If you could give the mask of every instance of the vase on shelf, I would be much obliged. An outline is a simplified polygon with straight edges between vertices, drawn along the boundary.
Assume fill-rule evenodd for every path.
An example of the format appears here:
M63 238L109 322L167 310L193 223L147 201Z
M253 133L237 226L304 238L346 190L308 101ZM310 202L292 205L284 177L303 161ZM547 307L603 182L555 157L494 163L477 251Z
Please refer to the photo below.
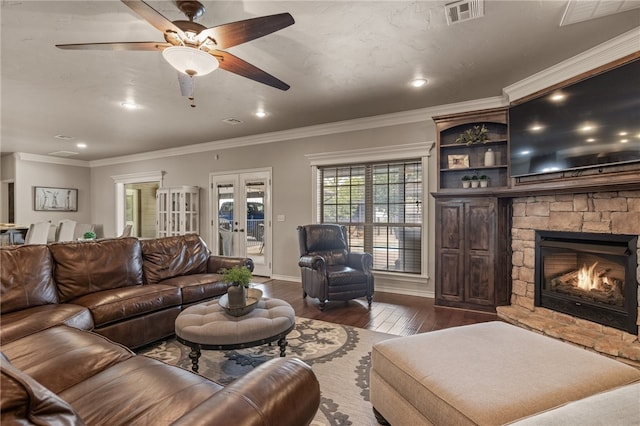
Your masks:
M490 167L495 165L495 154L490 147L485 153L484 160L484 166Z

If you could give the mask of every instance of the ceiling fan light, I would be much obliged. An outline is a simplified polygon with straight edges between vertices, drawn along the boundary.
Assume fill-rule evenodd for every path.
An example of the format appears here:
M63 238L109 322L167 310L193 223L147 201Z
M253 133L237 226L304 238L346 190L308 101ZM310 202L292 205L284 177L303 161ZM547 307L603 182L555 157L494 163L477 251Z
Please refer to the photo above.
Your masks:
M180 72L192 76L202 76L210 73L218 68L219 64L217 59L211 55L195 48L183 46L174 46L164 49L162 53L165 60L173 67Z

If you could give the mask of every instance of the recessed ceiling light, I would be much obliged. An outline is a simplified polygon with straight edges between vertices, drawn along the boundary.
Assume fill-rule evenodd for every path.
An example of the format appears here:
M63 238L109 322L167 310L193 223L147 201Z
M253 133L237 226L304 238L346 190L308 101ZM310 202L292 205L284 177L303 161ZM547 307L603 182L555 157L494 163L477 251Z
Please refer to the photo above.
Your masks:
M426 79L421 78L417 78L417 79L412 80L410 84L414 87L418 88L423 86L427 84L428 80Z
M85 143L78 143L77 142L76 147L83 149L87 147L87 144Z
M566 95L560 92L556 92L550 96L550 100L554 102L560 102L566 99Z
M121 106L127 109L133 110L138 108L138 105L135 103L131 101L121 102Z
M257 111L256 113L255 111L255 116L259 118L263 118L267 116L266 112L262 111Z

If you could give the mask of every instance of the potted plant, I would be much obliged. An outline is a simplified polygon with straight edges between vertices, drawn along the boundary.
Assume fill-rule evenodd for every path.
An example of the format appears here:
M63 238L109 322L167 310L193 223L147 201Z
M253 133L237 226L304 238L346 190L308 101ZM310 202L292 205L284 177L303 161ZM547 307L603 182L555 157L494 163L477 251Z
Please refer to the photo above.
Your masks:
M249 287L252 277L251 271L245 266L235 266L230 269L223 269L222 281L230 285L228 289L228 303L230 308L242 307L246 305L246 288Z
M471 177L471 187L473 188L477 188L479 185L479 178L477 174L476 174Z
M461 133L455 141L457 143L463 143L467 145L471 145L475 143L486 143L488 140L488 130L483 123L481 126L474 126L468 129Z
M485 175L481 175L479 178L480 186L484 188L488 186L488 182L489 180L488 176Z
M462 182L462 187L465 188L469 188L470 186L471 181L471 177L467 175L466 175L461 178Z
M97 235L94 231L88 231L84 233L83 236L84 239L91 240L96 239Z

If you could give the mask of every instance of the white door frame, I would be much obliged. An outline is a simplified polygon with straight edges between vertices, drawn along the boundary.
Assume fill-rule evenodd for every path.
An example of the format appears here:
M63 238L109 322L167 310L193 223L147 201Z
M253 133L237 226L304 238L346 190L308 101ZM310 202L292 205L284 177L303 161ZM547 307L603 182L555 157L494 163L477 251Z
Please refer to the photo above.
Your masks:
M216 254L220 254L219 243L219 222L218 214L219 204L217 187L218 183L232 183L234 187L234 204L239 205L246 204L244 189L244 183L253 180L265 180L264 207L264 230L263 239L264 243L263 250L264 263L255 263L254 274L270 277L272 273L272 219L271 196L271 185L272 167L258 169L234 170L225 172L211 173L209 179L209 198L211 202L208 213L211 217L209 239L212 243L212 251ZM242 223L246 223L246 209L234 209L234 220ZM246 234L234 232L234 247L242 247L246 254L246 244L244 240L240 242L240 236L245 238ZM242 204L237 203L242 200Z
M163 179L166 172L164 171L153 171L149 172L143 172L111 176L115 183L115 235L119 235L123 232L125 225L125 185L128 184L140 183L157 182L159 183L159 187L163 188Z

